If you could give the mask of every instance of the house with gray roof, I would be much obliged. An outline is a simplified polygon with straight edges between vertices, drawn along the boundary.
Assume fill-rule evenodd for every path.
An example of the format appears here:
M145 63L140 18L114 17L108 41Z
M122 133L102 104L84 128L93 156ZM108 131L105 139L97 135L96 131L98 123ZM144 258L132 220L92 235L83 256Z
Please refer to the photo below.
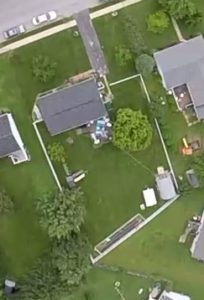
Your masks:
M165 49L155 53L154 56L158 70L162 78L162 81L165 88L172 91L175 97L177 105L180 110L183 110L191 106L194 108L196 116L200 120L204 120L204 95L203 91L204 79L204 40L201 35L196 37Z
M157 173L155 176L156 183L159 195L162 200L170 200L176 197L177 195L175 187L171 173L163 168L164 167L158 167L157 169Z
M18 164L25 161L29 160L29 158L21 138L11 113L3 113L1 114L0 115L0 158L3 158L7 157L11 158L13 164Z
M182 294L170 291L169 292L164 290L160 296L158 300L191 300L190 297Z
M200 224L196 237L195 237L190 250L193 258L198 259L196 260L203 261L204 263L204 212L203 212Z
M103 97L98 88L97 82L94 78L90 78L87 80L83 81L76 84L69 84L52 90L38 95L37 99L36 106L34 110L39 119L44 121L49 132L52 136L73 129L78 128L89 123L90 121L94 121L99 119L107 115L107 112L103 101Z

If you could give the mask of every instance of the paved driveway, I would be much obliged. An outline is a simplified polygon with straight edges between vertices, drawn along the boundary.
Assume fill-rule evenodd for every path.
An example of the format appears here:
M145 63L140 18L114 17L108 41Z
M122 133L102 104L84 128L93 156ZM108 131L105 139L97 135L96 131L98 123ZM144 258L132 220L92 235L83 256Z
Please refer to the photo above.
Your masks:
M63 17L65 16L69 16L82 10L86 8L95 6L95 5L99 4L99 0L1 0L0 17L0 39L2 42L3 38L2 32L7 29L19 24L24 24L28 30L33 29L32 21L32 17L41 14L50 10L56 10L59 16Z

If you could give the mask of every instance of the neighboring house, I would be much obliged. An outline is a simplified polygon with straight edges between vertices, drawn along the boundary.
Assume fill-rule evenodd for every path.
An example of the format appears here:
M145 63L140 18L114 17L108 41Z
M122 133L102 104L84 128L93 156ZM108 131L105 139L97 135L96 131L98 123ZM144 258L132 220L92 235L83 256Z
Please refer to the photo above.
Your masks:
M204 212L203 212L199 228L196 236L193 242L190 250L192 255L192 257L196 259L204 262Z
M11 158L13 164L17 164L29 160L29 158L17 128L11 113L2 113L4 114L0 114L0 158L4 158L7 157Z
M176 197L177 194L175 188L172 177L171 173L163 168L164 167L158 167L157 170L158 173L155 176L156 183L159 194L161 199L164 200L170 200Z
M188 108L193 108L198 119L200 120L204 119L204 95L203 91L204 79L204 40L201 35L186 41L178 44L157 52L154 55L158 70L162 78L163 84L166 89L172 91L174 95L178 108L182 111Z
M46 124L47 128L51 135L55 135L85 125L91 121L97 120L107 115L107 111L103 102L103 97L99 91L97 83L93 77L89 79L73 85L68 85L57 88L38 95L37 100L34 111L39 120L43 120Z
M173 292L172 291L168 292L164 290L159 298L159 300L191 300L190 297L179 293Z

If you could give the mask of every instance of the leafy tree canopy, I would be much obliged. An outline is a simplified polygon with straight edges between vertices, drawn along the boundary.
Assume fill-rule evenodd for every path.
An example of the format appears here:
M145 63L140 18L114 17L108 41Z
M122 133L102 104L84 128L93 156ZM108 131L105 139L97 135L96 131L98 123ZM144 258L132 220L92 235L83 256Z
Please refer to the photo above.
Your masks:
M195 13L196 7L194 3L190 0L159 0L160 5L162 6L164 10L170 14L172 16L179 20L184 18L189 15L193 15Z
M169 18L167 14L162 10L159 11L153 14L150 14L147 19L147 23L148 31L155 33L159 33L160 34L162 33L168 28L169 24Z
M65 189L61 192L57 192L53 195L48 195L38 200L37 204L37 208L40 214L40 222L43 228L47 231L50 238L57 238L58 240L62 238L68 238L72 233L76 233L80 231L80 226L83 224L85 215L84 197L82 192L80 188L71 190Z
M136 60L136 66L137 72L141 74L142 76L147 77L152 73L154 69L155 63L154 59L149 55L147 54L141 54Z
M202 12L197 9L196 9L194 13L193 14L189 14L185 16L184 21L186 25L193 27L197 26L198 24L202 22L202 17L203 19Z
M152 137L152 128L147 118L147 116L143 115L141 111L135 111L126 107L125 109L118 109L116 120L114 124L113 137L113 141L116 146L123 150L133 151L137 151L146 149L151 143Z
M74 234L70 239L57 241L53 244L52 253L52 258L59 272L61 281L66 283L69 286L73 286L78 285L83 277L88 271L90 267L90 257L89 257L91 249L88 239L84 236L78 234Z

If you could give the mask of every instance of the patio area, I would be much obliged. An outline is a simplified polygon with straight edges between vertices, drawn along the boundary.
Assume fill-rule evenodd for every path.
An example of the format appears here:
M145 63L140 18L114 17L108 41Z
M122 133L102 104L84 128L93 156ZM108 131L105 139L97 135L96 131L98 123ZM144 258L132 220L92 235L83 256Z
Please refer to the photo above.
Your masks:
M173 89L173 93L178 109L182 112L185 119L188 125L189 126L190 126L197 123L198 121L196 114L191 96L187 85L185 84L182 85L177 87Z
M177 105L179 109L179 110L183 111L184 110L188 107L193 105L193 104L188 88L186 84L183 84L183 85L176 87L173 90L174 95Z

